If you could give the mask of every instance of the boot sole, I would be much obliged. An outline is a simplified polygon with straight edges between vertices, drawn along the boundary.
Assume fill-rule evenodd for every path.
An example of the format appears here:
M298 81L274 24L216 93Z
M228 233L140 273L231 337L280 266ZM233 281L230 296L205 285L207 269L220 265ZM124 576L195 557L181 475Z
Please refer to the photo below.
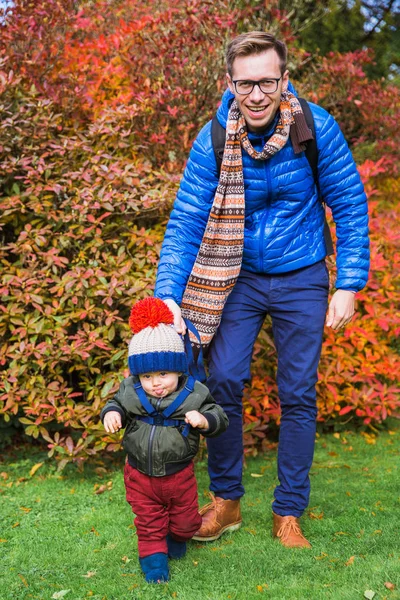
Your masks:
M207 536L209 537L201 536L193 536L192 539L196 541L206 542L210 541L214 541L218 539L226 532L232 532L237 530L241 527L242 523L243 522L238 522L238 523L231 525L229 525L219 531L219 533L213 536Z

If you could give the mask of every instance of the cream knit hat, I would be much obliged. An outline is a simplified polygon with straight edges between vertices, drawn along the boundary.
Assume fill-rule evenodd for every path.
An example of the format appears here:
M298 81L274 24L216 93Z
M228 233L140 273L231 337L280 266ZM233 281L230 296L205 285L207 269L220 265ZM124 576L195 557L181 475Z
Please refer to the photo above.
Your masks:
M157 298L148 297L137 302L132 309L129 322L132 331L134 335L129 345L128 356L129 369L132 375L159 371L178 372L186 372L188 367L183 340L173 327L174 318L172 312L164 302Z

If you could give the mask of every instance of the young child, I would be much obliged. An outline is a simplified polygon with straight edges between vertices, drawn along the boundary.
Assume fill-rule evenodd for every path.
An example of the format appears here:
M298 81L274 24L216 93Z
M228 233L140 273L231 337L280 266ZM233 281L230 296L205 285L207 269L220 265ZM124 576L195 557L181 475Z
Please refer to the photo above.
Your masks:
M107 432L113 433L124 427L123 446L127 453L124 475L127 499L134 513L138 540L139 561L147 582L169 581L168 558L182 558L186 552L186 542L194 535L201 525L193 460L198 450L200 434L211 437L220 434L227 428L228 420L223 410L216 404L205 386L186 374L188 367L183 341L173 327L173 314L162 300L155 298L147 298L138 302L132 309L129 322L134 335L129 345L129 355L128 362L131 376L122 381L118 392L102 410L101 419Z

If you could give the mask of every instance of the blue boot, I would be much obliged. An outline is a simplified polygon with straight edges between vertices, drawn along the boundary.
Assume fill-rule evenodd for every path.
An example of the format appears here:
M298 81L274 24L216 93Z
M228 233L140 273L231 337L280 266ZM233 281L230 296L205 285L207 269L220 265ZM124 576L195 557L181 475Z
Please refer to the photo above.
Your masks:
M169 576L168 559L167 554L163 553L156 553L139 559L140 565L142 569L145 576L146 582L151 583L156 583L165 582L169 580Z
M168 549L168 557L172 559L180 559L184 557L186 553L186 542L179 542L173 539L173 538L169 533L166 538Z

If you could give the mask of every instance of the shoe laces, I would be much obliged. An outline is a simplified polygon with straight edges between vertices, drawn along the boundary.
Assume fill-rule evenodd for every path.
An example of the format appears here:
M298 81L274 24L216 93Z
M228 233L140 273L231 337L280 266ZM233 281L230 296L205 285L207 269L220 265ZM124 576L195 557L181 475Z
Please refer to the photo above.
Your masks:
M209 509L212 508L216 510L218 505L215 495L212 492L208 491L207 490L207 494L211 502L210 502L202 507L201 512L201 513L204 512Z
M289 537L293 534L299 536L304 539L305 539L300 527L295 517L288 517L284 519L277 533L277 537L281 538L283 541L287 541Z

